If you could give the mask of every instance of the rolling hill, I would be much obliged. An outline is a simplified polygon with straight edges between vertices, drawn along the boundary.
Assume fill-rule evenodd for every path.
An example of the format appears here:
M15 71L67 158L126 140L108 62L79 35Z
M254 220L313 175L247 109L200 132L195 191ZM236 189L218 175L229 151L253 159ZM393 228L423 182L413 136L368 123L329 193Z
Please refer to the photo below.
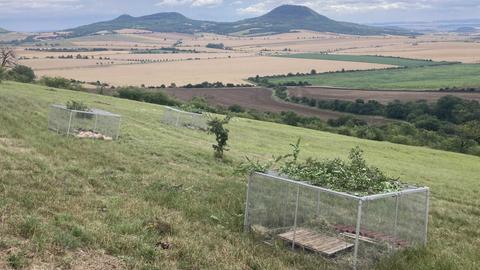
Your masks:
M301 159L308 157L346 157L350 148L358 145L365 150L367 160L393 176L398 176L405 181L430 186L432 195L428 247L404 252L380 262L377 269L476 269L480 261L479 238L475 236L480 225L479 192L480 158L461 154L367 140L277 124L236 118L229 125L231 136L227 162L217 162L212 155L213 136L203 132L166 126L161 121L165 107L109 97L26 84L3 82L0 86L0 205L0 269L11 269L12 264L18 269L53 269L62 266L75 269L209 269L337 269L334 262L311 253L291 252L281 246L267 246L242 233L242 226L246 184L245 177L233 174L236 166L246 155L266 159L286 153L289 149L288 144L302 136ZM120 141L114 142L83 140L63 137L47 130L48 105L54 103L63 104L71 99L85 101L90 106L108 110L123 115ZM170 243L169 248L161 248L159 243Z
M283 33L299 29L323 32L330 32L343 34L364 35L381 35L385 34L400 35L409 35L414 33L397 28L374 27L345 22L339 22L328 18L319 14L306 6L284 5L276 8L263 16L242 20L235 22L219 22L195 20L186 17L179 13L173 12L161 13L145 16L137 17L133 17L129 15L123 15L111 21L100 22L65 30L71 32L73 36L91 35L101 31L113 31L127 28L148 30L156 32L171 32L188 33L205 32L221 34L232 34L253 35Z

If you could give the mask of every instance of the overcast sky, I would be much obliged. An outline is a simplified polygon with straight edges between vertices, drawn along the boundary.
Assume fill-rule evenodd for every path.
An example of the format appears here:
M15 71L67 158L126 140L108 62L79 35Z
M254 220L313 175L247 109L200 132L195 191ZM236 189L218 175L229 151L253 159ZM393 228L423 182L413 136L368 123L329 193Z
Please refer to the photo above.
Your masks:
M122 14L128 14L136 16L168 11L178 11L191 18L218 21L231 21L260 15L281 4L294 4L305 5L322 14L337 20L364 23L400 21L425 21L463 19L469 18L480 19L480 0L284 0L261 0L257 1L247 0L0 0L0 27L18 31L58 30L102 20L112 19Z

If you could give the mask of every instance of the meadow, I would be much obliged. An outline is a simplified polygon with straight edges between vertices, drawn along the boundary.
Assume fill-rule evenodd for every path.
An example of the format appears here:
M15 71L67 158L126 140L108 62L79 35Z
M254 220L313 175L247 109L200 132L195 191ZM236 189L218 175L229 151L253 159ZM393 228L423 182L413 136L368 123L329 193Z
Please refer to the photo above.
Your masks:
M461 154L366 140L277 124L236 118L228 125L231 131L230 148L225 163L214 160L212 153L213 136L201 132L170 127L160 123L164 110L161 106L84 93L2 81L0 88L0 195L0 269L9 269L13 267L35 269L68 268L79 269L103 269L114 266L118 269L337 269L334 263L317 255L299 252L291 252L282 246L268 246L242 233L243 211L246 187L245 177L234 175L235 168L247 155L263 159L288 152L290 143L302 137L301 159L311 156L321 158L346 157L350 148L358 146L365 150L367 161L405 182L430 186L432 195L428 247L403 252L379 262L377 269L476 269L480 263L479 206L480 158ZM64 103L71 99L82 100L89 105L123 115L121 138L116 142L83 140L63 137L47 130L47 107L53 103ZM165 250L162 243L171 244Z
M281 83L302 81L317 86L336 87L356 89L406 90L438 90L441 88L467 88L480 86L480 78L478 75L480 72L480 64L455 64L453 65L447 65L411 68L364 71L346 72L331 73L301 76L294 76L274 78L268 78L269 81L276 84Z

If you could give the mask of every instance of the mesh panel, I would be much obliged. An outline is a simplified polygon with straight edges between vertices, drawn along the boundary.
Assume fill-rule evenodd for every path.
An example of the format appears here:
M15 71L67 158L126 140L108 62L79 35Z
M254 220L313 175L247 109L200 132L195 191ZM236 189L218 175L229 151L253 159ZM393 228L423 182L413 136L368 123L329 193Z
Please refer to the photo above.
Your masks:
M207 130L207 120L205 116L201 114L191 113L183 111L168 107L167 106L163 116L163 122L177 127L185 127L194 129Z
M397 249L422 244L426 241L425 226L425 215L427 208L428 190L422 189L412 192L401 192L373 197L360 197L328 190L303 183L269 175L255 173L250 177L247 197L245 223L245 230L252 231L263 240L271 242L281 238L288 248L299 247L324 254L328 253L313 249L309 245L320 237L332 238L344 244L345 248L334 254L329 254L339 266L356 266L360 269L368 269L382 257ZM361 212L357 258L354 257L357 229L356 229L360 204ZM311 239L295 237L306 231ZM292 238L284 239L291 232ZM306 243L307 248L302 243Z
M69 110L62 106L58 105L51 105L48 118L48 128L60 134L71 135L86 138L118 139L121 116L98 110L94 110L91 112L85 112Z

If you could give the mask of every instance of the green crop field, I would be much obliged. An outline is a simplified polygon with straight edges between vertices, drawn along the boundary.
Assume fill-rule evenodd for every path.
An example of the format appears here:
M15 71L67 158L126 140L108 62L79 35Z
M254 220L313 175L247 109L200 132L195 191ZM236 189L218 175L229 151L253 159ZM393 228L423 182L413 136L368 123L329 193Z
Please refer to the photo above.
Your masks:
M278 124L235 118L229 123L231 148L226 162L215 161L212 154L213 136L202 132L166 126L160 122L165 108L161 106L84 93L3 81L0 85L0 269L29 267L33 269L101 269L106 260L109 265L124 264L130 269L336 269L334 262L317 255L290 251L281 246L268 246L243 233L242 228L246 183L245 177L234 175L235 166L247 155L264 159L289 151L289 145L299 137L303 139L301 157L347 157L349 149L358 145L366 151L366 159L392 176L397 176L407 182L430 186L432 195L428 247L403 252L378 264L378 269L477 269L480 263L480 184L480 157L360 139ZM49 104L66 102L72 99L84 101L87 105L123 115L120 141L114 142L67 138L47 130L47 111ZM161 241L171 243L169 250L158 247Z
M328 73L315 75L283 77L279 78L268 78L271 83L279 83L304 81L316 86L320 86L343 87L353 89L371 89L394 90L437 90L441 88L452 87L464 88L473 87L480 87L480 64L456 64L452 65L447 65L399 69L376 70L366 71L348 72Z
M384 56L366 55L352 55L332 54L310 53L301 53L297 54L282 55L278 57L306 59L331 60L338 61L359 62L381 64L403 67L411 67L432 66L448 64L448 62L440 62L418 59L411 59L405 58Z

